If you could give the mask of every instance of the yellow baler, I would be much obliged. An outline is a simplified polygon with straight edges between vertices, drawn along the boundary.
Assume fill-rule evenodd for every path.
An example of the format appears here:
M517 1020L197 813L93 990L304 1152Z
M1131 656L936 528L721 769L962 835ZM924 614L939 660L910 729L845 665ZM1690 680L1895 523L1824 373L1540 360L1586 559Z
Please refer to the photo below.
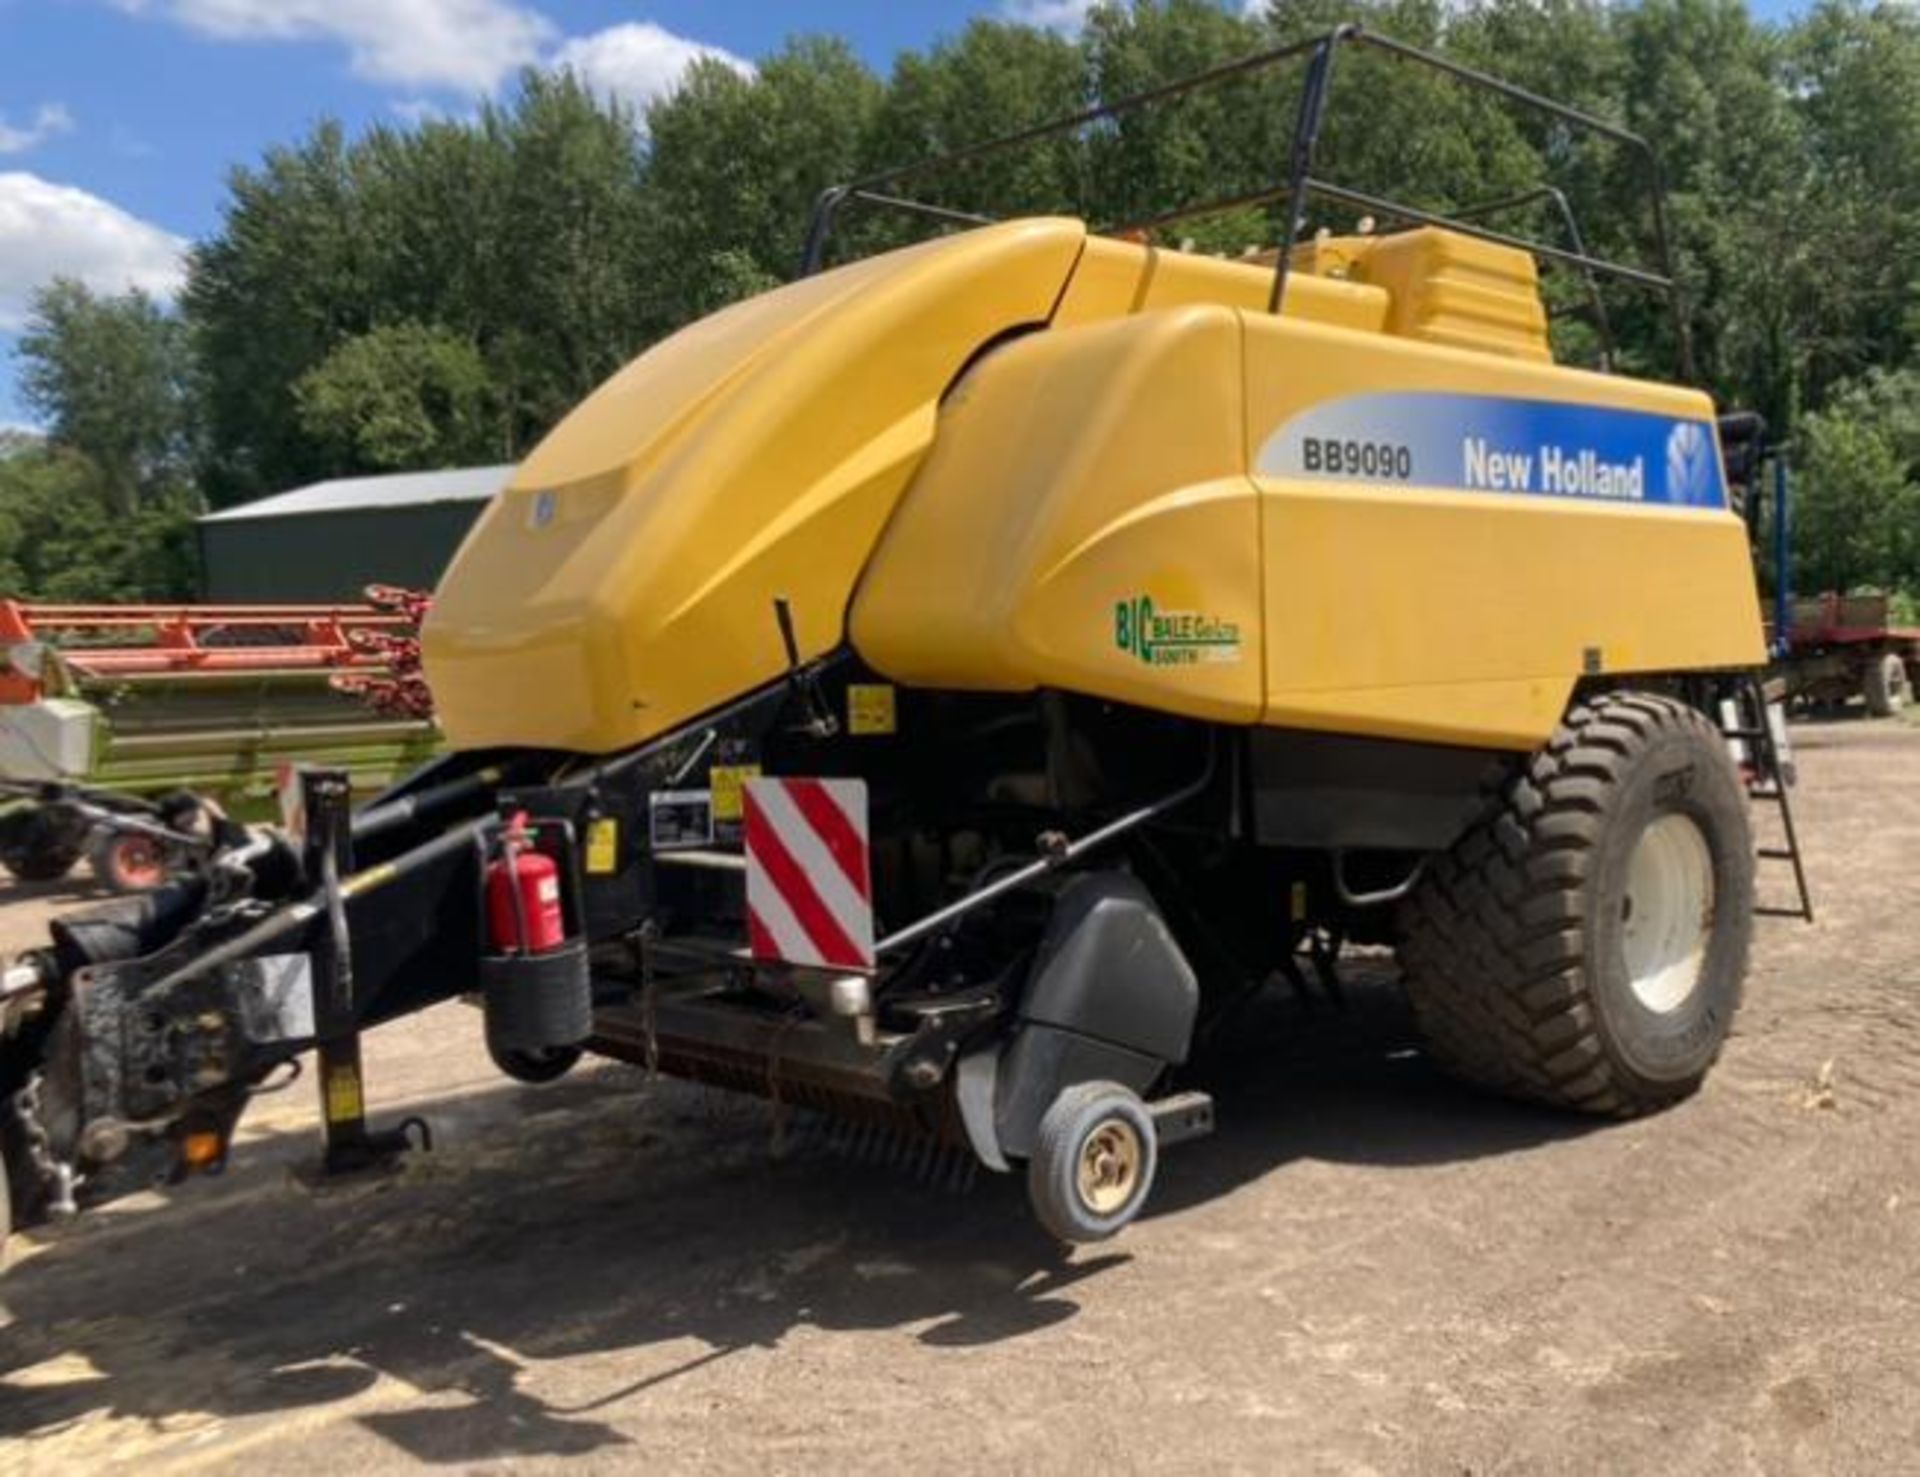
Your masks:
M1305 265L1339 261L1341 278L1296 274L1283 314L1265 310L1271 270L1090 237L1076 220L1032 220L981 229L860 263L738 305L656 347L585 402L527 460L455 558L425 630L425 656L442 723L456 747L535 746L602 754L640 744L782 675L789 665L771 602L786 598L806 662L848 645L875 673L910 687L1008 693L1061 689L1206 720L1530 750L1551 735L1581 677L1753 666L1765 659L1745 529L1721 493L1712 404L1704 393L1555 366L1529 257L1435 227L1305 252ZM1200 662L1152 661L1116 638L1115 611L1131 602L1235 633ZM1640 479L1612 496L1578 490L1579 457L1616 449ZM1320 445L1359 453L1353 473L1306 464ZM1677 437L1695 451L1670 487L1667 442ZM1510 458L1530 458L1531 487L1505 486Z
M1765 657L1745 526L1730 505L1713 404L1702 391L1556 363L1536 257L1595 272L1610 265L1407 209L1402 229L1302 238L1299 218L1317 185L1307 149L1282 190L1285 251L1229 262L1049 217L983 225L800 279L693 325L649 350L571 413L527 459L454 559L423 632L426 671L453 756L349 820L335 779L308 774L294 878L144 933L120 958L67 937L47 1060L140 1018L227 1022L221 1068L181 1085L134 1047L56 1083L72 1163L103 1157L135 1125L224 1133L257 1076L298 1049L318 1047L334 1160L353 1163L392 1149L361 1117L356 1032L455 992L480 997L493 1056L513 1076L545 1081L590 1050L837 1114L1001 1171L1022 1164L1040 1218L1068 1240L1111 1235L1140 1209L1162 1145L1206 1131L1212 1105L1184 1074L1198 1024L1348 940L1392 944L1435 1059L1474 1082L1571 1109L1631 1115L1690 1093L1725 1040L1746 965L1755 866L1732 735L1761 781L1780 767L1752 671ZM1336 47L1363 42L1502 91L1448 64L1346 30L1314 42L1302 129ZM828 197L813 245L843 206L902 201L857 187Z

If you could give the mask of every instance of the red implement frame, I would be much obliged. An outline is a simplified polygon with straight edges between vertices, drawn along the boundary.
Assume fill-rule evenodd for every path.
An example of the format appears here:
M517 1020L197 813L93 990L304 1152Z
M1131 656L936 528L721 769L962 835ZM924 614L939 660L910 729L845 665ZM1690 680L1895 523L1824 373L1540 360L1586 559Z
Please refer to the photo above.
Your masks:
M125 678L339 669L379 670L387 665L384 651L355 641L355 633L410 634L413 625L405 613L362 605L124 605L42 604L0 600L0 659L16 644L39 644L57 650L65 667L82 678ZM0 704L31 703L44 694L40 674L0 660Z

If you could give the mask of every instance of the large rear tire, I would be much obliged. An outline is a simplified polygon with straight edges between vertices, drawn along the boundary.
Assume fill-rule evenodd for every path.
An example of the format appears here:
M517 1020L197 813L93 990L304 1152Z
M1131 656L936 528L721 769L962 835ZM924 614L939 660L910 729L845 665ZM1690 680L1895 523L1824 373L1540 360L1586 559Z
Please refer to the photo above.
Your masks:
M1869 658L1862 676L1862 688L1868 713L1876 717L1890 717L1898 714L1911 704L1913 695L1906 664L1898 653L1881 653Z
M1744 790L1723 736L1696 710L1666 697L1622 692L1579 704L1484 820L1430 866L1398 916L1399 956L1409 995L1434 1059L1458 1077L1504 1094L1585 1112L1627 1117L1663 1107L1695 1092L1722 1048L1741 997L1752 928L1753 851Z

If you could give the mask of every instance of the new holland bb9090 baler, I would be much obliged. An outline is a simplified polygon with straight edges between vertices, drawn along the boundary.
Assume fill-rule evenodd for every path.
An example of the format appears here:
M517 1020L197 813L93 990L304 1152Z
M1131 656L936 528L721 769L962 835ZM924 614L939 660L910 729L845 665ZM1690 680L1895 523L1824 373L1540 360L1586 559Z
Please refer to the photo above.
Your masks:
M1312 947L1391 942L1434 1055L1474 1082L1570 1108L1625 1115L1669 1104L1698 1085L1726 1036L1746 968L1755 866L1742 776L1721 726L1728 713L1763 781L1774 753L1751 672L1765 657L1753 576L1705 393L1554 362L1536 261L1671 292L1669 278L1381 201L1313 177L1313 149L1335 55L1365 45L1638 150L1629 134L1351 27L1065 121L1063 131L1290 58L1305 65L1295 148L1271 199L1287 249L1258 262L1204 259L1053 217L989 224L820 271L838 213L904 205L897 175L834 191L820 203L802 280L704 319L648 351L578 408L534 451L461 548L424 629L426 668L453 753L354 815L339 775L308 771L298 834L261 833L189 886L71 920L7 977L15 1193L56 1202L142 1139L170 1145L180 1171L219 1162L248 1093L294 1056L316 1053L332 1163L348 1166L397 1146L365 1125L356 1033L450 995L479 997L495 1059L516 1077L546 1079L590 1051L832 1112L1026 1176L1036 1211L1063 1238L1107 1236L1139 1211L1162 1145L1206 1130L1211 1103L1181 1077L1198 1026ZM1376 213L1404 228L1302 240L1312 201Z

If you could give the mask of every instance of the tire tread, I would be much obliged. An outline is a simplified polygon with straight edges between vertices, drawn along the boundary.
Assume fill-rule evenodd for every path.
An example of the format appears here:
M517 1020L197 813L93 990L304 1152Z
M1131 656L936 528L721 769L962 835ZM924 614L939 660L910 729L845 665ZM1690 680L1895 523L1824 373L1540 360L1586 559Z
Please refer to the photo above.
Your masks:
M1718 747L1725 741L1696 709L1664 696L1620 691L1578 702L1489 813L1449 851L1435 858L1398 915L1399 953L1404 983L1432 1057L1454 1076L1505 1095L1587 1113L1626 1117L1663 1107L1690 1092L1691 1083L1659 1087L1628 1080L1607 1053L1585 968L1585 889L1602 837L1607 802L1639 751L1665 734L1690 729Z

